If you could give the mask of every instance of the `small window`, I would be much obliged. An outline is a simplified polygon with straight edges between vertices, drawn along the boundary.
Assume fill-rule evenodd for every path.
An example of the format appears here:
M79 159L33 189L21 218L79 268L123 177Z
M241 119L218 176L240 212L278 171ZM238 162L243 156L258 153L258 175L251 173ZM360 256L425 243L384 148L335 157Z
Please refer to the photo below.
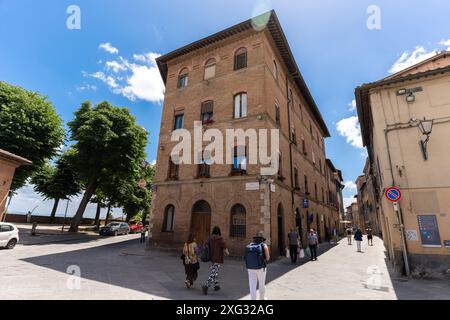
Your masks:
M299 104L299 107L301 119L303 121L304 120L303 113L303 109L301 104Z
M179 165L174 163L174 162L171 158L169 161L169 166L168 179L171 180L177 180L179 176Z
M304 155L307 155L306 146L305 140L302 136L302 150Z
M310 133L313 138L313 136L312 123L310 119L309 121Z
M315 195L315 199L318 199L318 194L317 183L314 183L314 189Z
M207 102L203 102L201 106L201 120L203 125L205 125L209 124L213 122L213 110L214 102L212 101L205 101Z
M176 111L174 117L174 130L180 129L183 128L184 124L184 112L182 111Z
M234 97L234 118L236 119L240 118L248 116L247 115L247 94L245 93L240 93Z
M291 127L291 141L295 144L297 144L296 133L295 127Z
M312 159L314 166L316 164L315 155L315 154L312 150Z
M294 168L294 188L298 190L299 188L298 172L298 169L296 168Z
M320 173L322 174L323 173L322 168L322 163L320 159L319 160L319 165Z
M246 147L244 146L235 146L233 152L233 160L232 171L235 172L244 172L247 170L247 166Z
M280 113L280 109L278 105L276 103L275 105L275 118L277 125L281 126Z
M236 237L245 238L246 236L246 212L245 207L240 204L236 204L232 207L231 211L230 232L230 237Z
M168 205L165 210L163 225L162 232L173 232L174 211L174 206L172 205Z
M208 60L207 61L204 68L204 80L207 80L215 77L216 65L216 60L213 58L212 58Z
M305 174L304 176L305 192L307 194L309 194L308 179L308 178Z
M200 156L201 162L198 167L198 178L210 178L210 173L211 159L210 154L206 151L205 151L200 154Z
M185 68L180 72L178 79L178 88L183 88L187 86L188 82L188 70L189 69Z
M242 69L247 67L247 50L244 48L240 48L240 49L236 51L234 59L234 69L237 70Z
M275 60L273 60L273 74L275 79L278 80L278 69L277 64Z

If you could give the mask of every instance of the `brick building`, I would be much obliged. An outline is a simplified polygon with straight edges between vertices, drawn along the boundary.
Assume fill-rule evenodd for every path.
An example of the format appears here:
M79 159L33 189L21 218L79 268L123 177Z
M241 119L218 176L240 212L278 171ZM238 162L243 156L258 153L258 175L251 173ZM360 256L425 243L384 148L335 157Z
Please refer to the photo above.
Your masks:
M317 228L322 242L326 225L331 228L339 223L339 215L331 212L338 210L327 201L330 185L327 173L324 138L329 137L329 131L301 75L275 13L271 12L246 21L183 47L158 58L157 63L166 86L157 157L151 225L151 246L180 247L191 231L196 234L198 243L204 242L214 226L219 226L232 254L241 255L244 247L258 230L264 230L273 254L277 255L285 250L288 230L298 227L304 237L308 226ZM214 128L225 134L225 129L279 129L280 166L277 174L263 177L260 172L261 164L212 164L175 164L169 155L177 142L171 141L172 131L182 128L193 133L194 121L203 121L204 128ZM234 150L240 149L238 145L233 145Z
M3 216L6 206L10 188L14 175L16 169L22 165L30 165L31 161L18 156L4 150L0 149L0 221L3 221Z

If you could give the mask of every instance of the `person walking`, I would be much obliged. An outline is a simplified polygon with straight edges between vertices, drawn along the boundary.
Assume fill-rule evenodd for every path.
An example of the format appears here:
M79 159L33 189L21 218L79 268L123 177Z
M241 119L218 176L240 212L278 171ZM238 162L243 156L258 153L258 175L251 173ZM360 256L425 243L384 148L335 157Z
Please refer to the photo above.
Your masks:
M371 228L369 226L366 230L367 233L368 245L373 246L373 232Z
M193 287L194 283L198 276L198 271L200 267L197 254L198 248L195 237L194 233L191 233L188 238L183 247L183 252L185 271L186 276L185 285L188 289Z
M357 228L356 232L355 233L354 238L357 244L357 252L362 252L361 249L361 244L363 239L363 235L361 229Z
M141 245L143 243L145 243L145 237L147 229L147 227L145 226L143 226L140 232L140 241Z
M213 229L212 234L207 241L206 245L207 245L209 249L210 259L210 273L208 279L202 287L202 291L206 296L208 293L208 289L214 284L214 290L217 291L221 289L219 285L218 277L219 273L219 269L224 262L224 255L230 255L225 242L221 235L221 229L216 225Z
M311 254L311 261L316 260L317 260L317 252L318 238L317 233L316 233L314 228L312 228L309 233L307 239L308 237L308 243Z
M252 300L257 300L257 286L259 290L259 296L260 300L265 300L265 285L267 269L267 263L270 259L270 255L268 246L264 242L266 240L262 231L259 231L255 236L250 244L246 246L245 255L244 257L248 273L249 281L249 285L250 295Z
M353 231L351 227L349 227L346 229L348 244L349 245L353 244L351 243L352 241L352 237Z
M293 229L292 228L288 234L288 237L289 249L291 261L294 265L295 264L297 260L298 248L298 242L299 236L297 232Z
M334 227L333 230L333 235L334 243L337 244L338 244L338 231L336 227Z

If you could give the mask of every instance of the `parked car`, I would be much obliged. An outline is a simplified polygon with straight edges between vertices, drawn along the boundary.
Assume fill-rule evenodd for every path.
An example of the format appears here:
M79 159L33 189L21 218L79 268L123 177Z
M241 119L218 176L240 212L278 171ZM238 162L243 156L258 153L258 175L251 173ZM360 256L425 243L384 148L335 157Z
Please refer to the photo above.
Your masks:
M120 234L127 234L130 232L130 228L127 223L123 222L111 222L106 226L101 228L99 232L100 235L104 236L108 235L112 235L116 236Z
M17 227L13 225L13 224L0 222L0 247L5 247L8 249L13 249L18 242L19 240L19 231Z
M143 226L142 222L138 221L132 221L130 222L129 223L130 233L138 233L142 231L143 227Z

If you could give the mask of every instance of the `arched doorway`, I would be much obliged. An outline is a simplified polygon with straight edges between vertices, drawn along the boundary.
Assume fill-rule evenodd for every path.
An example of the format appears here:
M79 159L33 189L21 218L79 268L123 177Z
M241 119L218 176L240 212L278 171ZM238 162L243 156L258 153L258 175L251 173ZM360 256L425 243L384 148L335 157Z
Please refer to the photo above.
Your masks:
M278 205L277 212L277 216L278 236L278 245L279 253L282 257L283 256L285 255L284 242L284 225L283 216L284 218L283 207L281 203Z
M200 200L195 203L192 209L192 213L191 224L190 232L194 234L196 238L198 244L201 245L205 243L211 231L211 208L209 204L205 200Z
M302 240L303 233L302 226L302 224L300 211L297 207L296 209L295 220L295 224L299 235Z

